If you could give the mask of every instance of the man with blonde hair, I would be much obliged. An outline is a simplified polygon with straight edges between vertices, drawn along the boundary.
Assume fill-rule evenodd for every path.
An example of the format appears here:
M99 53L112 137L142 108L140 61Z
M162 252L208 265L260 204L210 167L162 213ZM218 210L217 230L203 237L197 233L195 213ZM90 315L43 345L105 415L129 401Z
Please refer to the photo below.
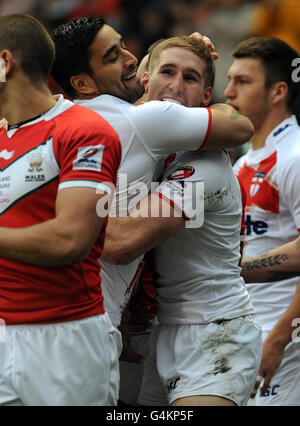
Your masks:
M149 197L142 200L127 218L116 218L106 240L104 253L114 261L127 263L131 261L157 242L167 229L173 229L173 235L154 249L154 264L157 275L158 324L152 331L149 344L149 353L144 364L144 375L138 403L145 405L171 405L175 406L194 405L246 405L255 381L261 358L261 330L255 320L253 307L240 274L240 233L242 210L240 185L233 172L228 154L221 149L208 152L178 153L166 162L161 184ZM177 104L193 107L208 105L211 99L213 87L212 61L210 53L204 45L188 37L170 38L155 45L150 52L149 71L144 76L145 91L149 100L164 99ZM161 205L169 214L168 218L159 209L160 217L151 217L151 211Z

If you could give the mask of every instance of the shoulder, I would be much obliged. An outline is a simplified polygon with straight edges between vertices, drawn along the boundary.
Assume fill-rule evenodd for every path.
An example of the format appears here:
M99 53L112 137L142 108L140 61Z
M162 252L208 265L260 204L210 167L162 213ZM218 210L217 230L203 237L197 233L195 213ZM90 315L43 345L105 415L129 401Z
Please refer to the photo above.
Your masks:
M238 174L239 170L243 167L245 163L247 158L247 154L244 155L237 160L233 166L233 169L236 174Z
M280 141L277 145L277 157L278 165L283 167L287 167L293 164L297 164L299 168L300 152L300 127L294 126Z
M105 135L109 137L119 138L116 132L110 124L102 117L97 113L90 109L80 105L73 105L72 107L60 114L55 117L55 119L57 126L57 135L73 137L85 137L89 135L94 135L96 136Z
M178 114L179 111L183 112L184 111L188 111L189 109L185 106L169 102L158 101L156 100L153 100L146 102L143 104L136 106L133 107L131 111L132 114L138 116L143 115L147 115L148 119L152 117L148 114L165 114L163 113L172 114Z

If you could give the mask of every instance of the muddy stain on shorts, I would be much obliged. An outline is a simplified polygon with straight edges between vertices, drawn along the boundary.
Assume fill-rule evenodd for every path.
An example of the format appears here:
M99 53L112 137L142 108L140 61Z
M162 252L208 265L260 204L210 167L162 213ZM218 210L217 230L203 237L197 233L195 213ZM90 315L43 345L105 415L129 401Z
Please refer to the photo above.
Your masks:
M229 362L225 357L221 357L221 358L215 360L214 364L214 368L213 373L216 375L220 373L223 374L232 369L232 366L230 366Z

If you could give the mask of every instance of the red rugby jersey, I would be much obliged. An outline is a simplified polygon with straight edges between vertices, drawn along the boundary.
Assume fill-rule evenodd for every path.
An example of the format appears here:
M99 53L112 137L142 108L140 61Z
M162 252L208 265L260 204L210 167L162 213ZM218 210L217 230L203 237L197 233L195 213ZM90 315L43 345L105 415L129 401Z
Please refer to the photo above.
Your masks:
M55 107L37 119L16 127L0 131L0 227L20 228L30 226L55 218L55 203L58 190L74 186L82 186L96 188L99 183L102 190L109 193L112 184L116 185L116 177L121 157L121 147L118 136L111 126L95 112L67 101L60 97ZM79 319L104 312L100 281L98 260L102 249L105 229L104 225L100 234L87 258L79 264L63 266L41 266L12 260L4 257L0 258L0 317L8 324L57 322Z

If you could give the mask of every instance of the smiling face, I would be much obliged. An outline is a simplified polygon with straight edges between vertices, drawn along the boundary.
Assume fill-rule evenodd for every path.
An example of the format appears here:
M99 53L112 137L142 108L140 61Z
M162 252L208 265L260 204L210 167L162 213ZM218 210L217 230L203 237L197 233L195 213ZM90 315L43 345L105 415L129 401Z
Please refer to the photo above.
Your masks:
M224 95L227 99L227 103L237 109L239 113L249 118L253 124L256 132L260 129L269 113L271 108L270 93L270 89L265 87L265 80L266 78L264 69L260 59L247 57L235 60L229 70L228 73L229 82L225 90Z
M132 103L141 97L144 91L144 87L140 80L136 75L137 67L137 60L134 55L128 51L120 35L109 26L105 24L98 33L90 47L91 58L89 64L91 71L91 76L97 89L98 95L103 94L110 94L126 101Z
M170 100L189 107L193 107L206 106L210 102L212 94L212 87L206 87L205 77L206 63L196 53L184 47L169 47L162 51L159 56L150 75L145 80L148 92L149 100Z

